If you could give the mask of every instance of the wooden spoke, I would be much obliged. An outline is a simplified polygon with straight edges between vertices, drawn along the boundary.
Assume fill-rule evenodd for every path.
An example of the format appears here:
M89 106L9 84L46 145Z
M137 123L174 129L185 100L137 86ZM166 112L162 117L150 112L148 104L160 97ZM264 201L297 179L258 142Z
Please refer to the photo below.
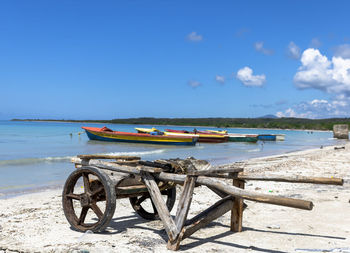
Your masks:
M92 209L99 219L101 219L103 215L102 211L100 209L96 204L97 203L93 203L92 205L91 203L91 207Z
M84 223L87 213L88 213L89 207L83 207L79 218L78 223L80 225Z
M90 192L90 184L89 180L88 173L83 173L84 189L85 192Z
M100 192L104 191L104 187L102 186L99 187L99 188L95 190L91 193L91 197L93 197L99 193L102 193Z
M68 193L70 194L66 194L66 198L67 197L71 199L80 200L80 195L72 193Z
M139 206L142 205L140 204L144 202L142 201L144 201L148 198L150 197L146 195L144 195L139 198L137 200L135 204Z

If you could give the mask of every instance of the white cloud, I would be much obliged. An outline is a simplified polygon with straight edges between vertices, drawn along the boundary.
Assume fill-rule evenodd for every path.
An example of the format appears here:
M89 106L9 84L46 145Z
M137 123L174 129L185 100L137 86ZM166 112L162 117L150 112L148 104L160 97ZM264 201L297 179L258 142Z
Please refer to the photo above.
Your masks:
M224 84L225 82L225 77L224 76L216 75L215 80L219 83Z
M187 38L189 41L198 42L203 40L203 36L198 34L196 33L198 32L193 32L189 34L188 33Z
M294 82L297 87L302 89L311 88L322 90L328 93L338 95L342 94L347 97L350 97L350 59L345 59L341 57L332 57L331 62L326 56L322 55L318 49L309 48L303 52L301 59L302 65L297 72L294 77Z
M310 46L314 48L319 48L320 47L322 43L321 42L318 38L313 38L311 41Z
M336 100L330 101L322 99L313 99L315 100L300 103L296 105L291 108L289 108L284 111L280 111L276 113L276 116L281 117L287 117L308 118L318 118L341 117L348 117L350 114L349 105L350 99L344 100Z
M289 57L295 59L299 59L300 57L300 48L292 41L291 41L288 46L287 53Z
M345 58L349 59L350 57L350 44L342 44L344 45L340 45L336 47L335 47L334 51L334 55L337 57Z
M239 70L238 71L236 77L246 86L261 86L265 83L266 79L265 75L253 75L253 70L247 66Z
M202 85L200 82L194 80L190 80L189 82L188 80L188 85L192 87L192 88L196 88Z
M271 55L273 54L273 50L268 49L264 48L264 42L260 41L261 42L256 42L254 45L255 50L262 53L266 55Z

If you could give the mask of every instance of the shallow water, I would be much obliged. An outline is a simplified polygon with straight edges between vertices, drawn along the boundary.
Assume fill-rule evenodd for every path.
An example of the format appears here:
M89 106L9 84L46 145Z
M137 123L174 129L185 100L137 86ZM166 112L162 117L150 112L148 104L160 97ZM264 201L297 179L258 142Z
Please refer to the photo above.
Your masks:
M333 139L331 132L321 132L278 130L246 129L226 129L232 133L253 133L260 134L267 133L282 134L286 135L285 141L249 143L237 143L231 142L215 144L198 143L194 146L177 146L117 143L94 141L89 140L80 126L92 126L101 127L105 125L114 130L135 132L134 127L150 127L152 126L132 125L97 124L73 123L37 122L22 122L0 121L0 196L4 197L19 193L51 187L63 186L65 180L74 169L74 165L70 163L70 158L79 154L107 154L140 156L145 160L152 160L162 158L185 158L191 156L200 159L205 159L214 164L221 164L250 158L277 154L329 145L340 144L344 142ZM167 128L193 130L193 127L155 126L162 131ZM195 127L199 130L216 129L205 127Z

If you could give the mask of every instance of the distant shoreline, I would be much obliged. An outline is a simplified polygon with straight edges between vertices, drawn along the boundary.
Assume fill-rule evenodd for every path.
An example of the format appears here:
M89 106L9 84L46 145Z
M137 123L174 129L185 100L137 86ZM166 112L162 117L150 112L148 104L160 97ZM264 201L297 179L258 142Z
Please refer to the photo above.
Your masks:
M350 118L315 119L287 118L129 118L127 119L97 120L69 120L59 119L61 120L53 119L13 119L10 121L37 122L51 122L74 123L85 123L108 124L118 124L141 125L147 125L152 126L156 125L161 126L206 127L212 127L224 129L229 128L238 129L236 128L251 129L282 130L320 131L332 131L334 124L346 124L350 127Z

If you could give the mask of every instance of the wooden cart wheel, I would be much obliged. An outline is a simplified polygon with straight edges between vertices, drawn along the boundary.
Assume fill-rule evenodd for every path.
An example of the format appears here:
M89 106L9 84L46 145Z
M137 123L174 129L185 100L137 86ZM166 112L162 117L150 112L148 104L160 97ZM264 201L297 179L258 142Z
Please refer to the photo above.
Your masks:
M151 199L149 194L148 193L141 196L135 197L130 197L129 199L132 206L136 213L142 217L148 220L154 220L159 219L158 211L157 210L152 200ZM175 203L176 197L176 187L173 187L166 190L161 191L161 193L166 199L166 205L168 208L169 212L171 211Z
M85 231L89 230L94 231L102 231L109 223L113 217L116 205L116 196L114 184L110 178L102 171L90 166L85 166L80 169L76 170L70 174L64 186L62 197L63 210L68 221L74 230Z

